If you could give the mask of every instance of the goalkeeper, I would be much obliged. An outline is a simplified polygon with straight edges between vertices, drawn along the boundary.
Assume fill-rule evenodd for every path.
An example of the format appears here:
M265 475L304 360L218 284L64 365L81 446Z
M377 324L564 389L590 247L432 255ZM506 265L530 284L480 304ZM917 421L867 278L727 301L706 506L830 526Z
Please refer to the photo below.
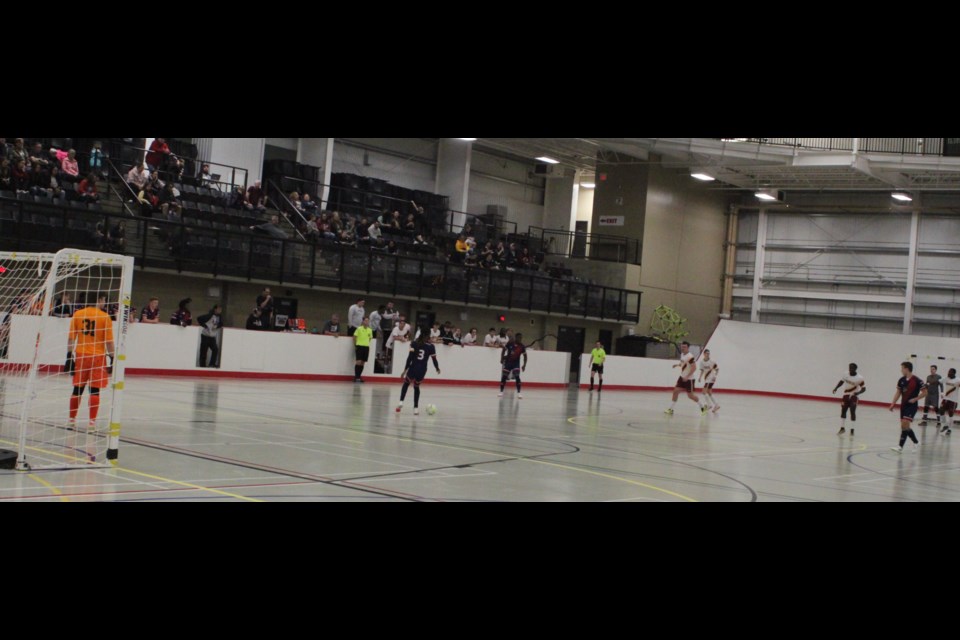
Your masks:
M96 306L89 306L75 312L71 320L68 341L68 349L73 355L75 366L73 377L73 392L70 399L69 412L69 428L75 429L77 415L85 386L90 385L88 434L97 432L96 424L100 402L100 390L107 387L112 368L115 351L112 320L105 310L106 296L99 293L96 297ZM107 356L110 360L109 365L106 361Z

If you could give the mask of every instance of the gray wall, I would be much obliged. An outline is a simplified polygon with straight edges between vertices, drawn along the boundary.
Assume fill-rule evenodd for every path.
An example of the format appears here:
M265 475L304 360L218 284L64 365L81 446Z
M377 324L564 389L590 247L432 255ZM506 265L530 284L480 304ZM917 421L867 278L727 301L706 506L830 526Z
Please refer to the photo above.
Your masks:
M649 178L645 211L640 288L643 292L638 333L648 333L654 309L661 304L672 307L686 318L690 341L700 343L706 340L715 328L720 307L726 225L726 198L722 193L712 192L691 178L688 173L664 168L653 162L649 167ZM597 198L601 190L598 183Z
M544 211L544 179L538 177L530 178L529 174L534 171L536 163L532 160L528 164L493 156L475 149L472 154L470 183L468 199L468 212L477 215L485 214L488 205L499 205L508 207L507 219L517 223L520 232L525 232L529 226L542 226Z
M348 173L386 180L395 185L430 192L434 192L436 176L437 139L408 138L335 138L332 168L332 173ZM350 144L352 142L368 148L359 148Z
M635 164L597 164L596 187L594 191L593 209L591 233L617 235L639 239L644 238L645 213L648 203L648 194L649 170L648 165L637 160ZM625 224L621 227L600 226L598 221L601 216L625 216ZM606 173L606 180L600 179ZM597 251L599 247L594 247L593 252Z

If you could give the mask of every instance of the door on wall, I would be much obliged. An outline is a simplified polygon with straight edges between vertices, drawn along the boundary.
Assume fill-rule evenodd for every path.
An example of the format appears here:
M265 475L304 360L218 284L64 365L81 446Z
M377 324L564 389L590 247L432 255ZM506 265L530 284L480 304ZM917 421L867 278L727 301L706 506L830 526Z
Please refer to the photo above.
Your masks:
M415 324L412 330L411 338L415 335L418 328L422 330L427 329L427 336L429 339L429 331L436 319L436 312L421 311L417 311Z
M570 370L570 382L579 383L580 360L583 354L585 342L585 329L582 327L561 326L558 328L557 351L571 353Z
M572 252L572 257L583 258L586 254L586 247L588 227L588 221L577 221L575 225L575 233Z

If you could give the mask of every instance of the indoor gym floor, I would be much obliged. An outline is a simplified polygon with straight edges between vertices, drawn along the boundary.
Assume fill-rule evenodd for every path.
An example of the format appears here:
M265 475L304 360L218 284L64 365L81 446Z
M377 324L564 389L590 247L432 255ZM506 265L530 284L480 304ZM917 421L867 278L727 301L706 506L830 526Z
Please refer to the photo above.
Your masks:
M63 471L0 472L0 501L772 501L952 501L960 499L960 446L937 434L934 426L915 428L923 445L918 453L889 451L899 434L897 415L878 407L860 407L856 438L838 437L839 403L719 394L720 414L701 416L695 404L682 397L672 418L662 414L670 400L667 392L583 391L528 388L520 401L510 385L502 401L492 388L424 385L420 417L412 416L412 388L402 415L393 411L399 397L399 384L224 381L130 377L124 397L123 439L118 468ZM429 402L439 406L436 417L422 411Z

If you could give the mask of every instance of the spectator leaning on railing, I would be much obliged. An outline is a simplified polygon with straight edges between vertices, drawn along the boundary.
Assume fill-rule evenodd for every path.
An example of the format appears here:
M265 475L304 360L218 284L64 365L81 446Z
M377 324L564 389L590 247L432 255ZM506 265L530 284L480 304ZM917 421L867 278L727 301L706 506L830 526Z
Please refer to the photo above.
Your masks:
M140 320L141 323L150 324L159 324L159 317L160 313L159 306L159 299L153 296L141 311Z
M201 327L200 356L200 360L199 367L208 367L208 352L210 353L209 366L215 368L219 368L219 347L217 343L217 333L222 325L221 306L217 303L208 314L203 315L198 318L198 323Z
M467 333L463 335L461 340L461 344L465 346L479 346L477 342L478 338L478 330L475 328L471 328Z
M192 302L192 299L187 298L180 301L178 305L178 309L171 316L170 324L185 327L192 325L192 315L187 306Z
M264 328L261 311L259 307L255 307L246 322L246 330L263 330Z
M323 324L322 335L327 336L340 337L340 320L338 314L333 314L329 320Z
M483 343L484 347L500 348L501 346L497 332L495 328L490 328L488 333L485 337Z

